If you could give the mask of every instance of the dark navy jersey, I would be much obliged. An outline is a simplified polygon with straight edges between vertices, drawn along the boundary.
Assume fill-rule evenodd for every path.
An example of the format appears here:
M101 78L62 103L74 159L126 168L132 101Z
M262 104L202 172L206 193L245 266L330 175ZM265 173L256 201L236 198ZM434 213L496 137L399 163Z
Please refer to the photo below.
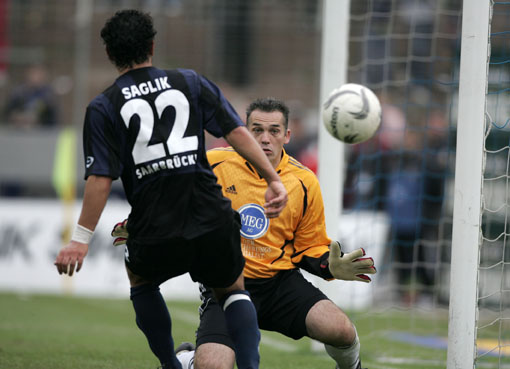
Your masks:
M193 238L217 228L231 215L230 201L224 198L206 157L204 130L219 138L243 124L240 118L216 85L190 69L162 70L152 67L131 70L122 75L108 88L88 105L85 119L83 140L86 171L85 178L91 175L107 176L114 179L121 178L127 198L132 208L128 223L130 238L139 242L151 243L175 237Z

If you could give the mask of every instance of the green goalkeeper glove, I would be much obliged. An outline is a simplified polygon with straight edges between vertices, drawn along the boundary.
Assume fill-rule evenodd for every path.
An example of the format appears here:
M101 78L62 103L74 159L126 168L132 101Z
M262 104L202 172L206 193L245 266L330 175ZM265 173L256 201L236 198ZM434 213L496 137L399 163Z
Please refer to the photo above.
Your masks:
M372 280L365 274L374 274L377 272L372 257L362 258L365 254L364 248L360 248L352 252L346 254L341 251L341 245L337 240L330 243L330 252L328 260L329 266L329 270L335 279L344 280L348 281L353 280L369 283Z
M127 229L127 219L125 219L125 220L116 224L113 229L110 236L115 237L115 238L112 245L117 246L126 244L127 239L129 235Z

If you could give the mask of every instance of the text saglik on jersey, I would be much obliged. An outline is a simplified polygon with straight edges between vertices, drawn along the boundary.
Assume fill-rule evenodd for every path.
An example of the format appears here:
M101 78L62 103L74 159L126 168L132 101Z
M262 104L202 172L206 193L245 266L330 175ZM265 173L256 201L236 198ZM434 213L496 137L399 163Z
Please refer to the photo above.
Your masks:
M168 77L166 76L164 77L159 77L153 80L154 81L148 80L150 81L143 82L137 85L132 85L121 89L122 94L123 94L125 99L128 100L132 98L164 90L172 88L168 81Z

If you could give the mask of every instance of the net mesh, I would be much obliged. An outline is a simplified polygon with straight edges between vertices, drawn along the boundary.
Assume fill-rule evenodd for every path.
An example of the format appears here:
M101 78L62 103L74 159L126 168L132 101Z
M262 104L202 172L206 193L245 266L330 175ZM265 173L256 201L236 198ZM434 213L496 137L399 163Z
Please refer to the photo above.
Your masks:
M510 85L510 77L508 66L510 59L510 34L507 29L510 18L510 2L494 2L490 34L491 56L488 71L488 90L486 100L486 133L484 149L484 160L482 214L482 224L480 236L480 256L478 301L479 319L477 325L477 364L489 363L492 357L498 357L498 367L502 367L510 354L510 250L508 246L509 200L510 127L508 125L510 114L508 102L508 92Z
M369 346L366 355L378 365L401 365L405 367L444 367L446 360L446 348L449 275L453 200L452 189L455 158L456 108L460 54L461 17L461 1L397 1L351 1L348 81L363 84L369 87L379 96L383 109L381 126L376 137L368 142L347 148L347 170L343 201L344 205L343 216L355 219L349 243L357 247L378 224L387 230L379 241L383 246L382 258L377 260L378 273L371 290L373 305L365 311L354 313L357 324L369 323L371 334L362 340L364 347ZM376 344L384 337L391 337L395 344L389 346Z

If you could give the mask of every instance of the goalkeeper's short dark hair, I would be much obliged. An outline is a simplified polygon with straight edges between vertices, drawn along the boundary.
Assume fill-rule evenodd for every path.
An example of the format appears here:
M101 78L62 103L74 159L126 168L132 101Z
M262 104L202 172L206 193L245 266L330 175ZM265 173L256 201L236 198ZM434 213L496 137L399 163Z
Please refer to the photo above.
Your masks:
M286 130L288 128L289 112L289 108L284 102L273 97L267 97L265 98L259 98L253 101L248 107L246 111L246 119L247 123L251 113L255 110L259 110L264 112L268 112L268 113L277 111L281 112L284 118L284 125Z
M137 10L123 10L115 13L105 24L101 31L101 35L109 58L118 69L122 69L131 68L135 65L147 61L152 52L153 42L156 32L153 26L153 21L151 16L147 13L143 13Z

